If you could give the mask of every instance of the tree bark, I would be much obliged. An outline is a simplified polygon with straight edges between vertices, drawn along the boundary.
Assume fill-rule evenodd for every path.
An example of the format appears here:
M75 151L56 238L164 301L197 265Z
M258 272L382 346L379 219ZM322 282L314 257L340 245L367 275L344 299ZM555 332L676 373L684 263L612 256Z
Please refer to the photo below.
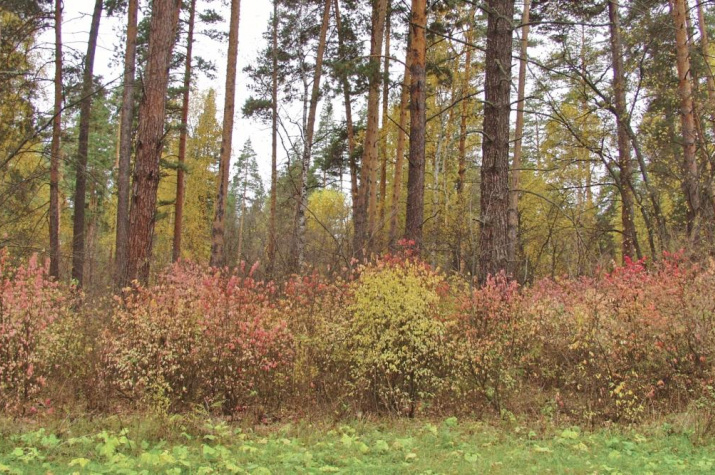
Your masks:
M357 231L364 225L364 216L361 212L359 200L360 193L358 179L359 175L355 153L356 145L352 114L352 106L350 85L347 72L343 72L341 79L345 109L348 146L351 191L353 229L353 255L358 255L358 249L362 248L359 242L361 234ZM345 54L341 15L340 17L339 0L334 1L336 24L338 35L339 49L339 53L342 58Z
M410 108L410 126L406 218L405 237L408 241L413 241L417 253L421 252L422 243L424 207L425 152L426 100L426 17L427 13L425 0L412 0L410 30L411 40L409 49L410 59L410 75L411 79L410 92L411 101Z
M331 0L323 0L325 1L317 51L313 82L311 92L301 166L296 211L294 223L293 248L293 271L299 271L304 264L306 215L308 200L308 194L307 181L313 144L315 123L320 92L320 85L322 74L322 68L330 16Z
M387 152L388 134L389 112L389 94L390 74L389 70L390 62L390 44L391 36L390 19L391 11L387 15L385 24L383 76L382 112L381 151L380 149L381 161L380 186L379 199L379 216L378 227L382 237L385 224L387 187L387 169L388 159ZM382 246L384 239L380 238L380 246Z
M103 6L103 0L96 0L93 13L84 68L79 123L79 130L74 203L73 238L72 278L76 281L78 286L82 287L83 283L85 250L85 214L87 171L90 121L93 98L93 68L99 29Z
M371 42L368 78L367 122L364 140L357 208L358 213L355 219L355 240L354 253L359 258L366 257L370 249L372 236L374 232L377 186L376 182L377 170L380 87L381 80L380 73L380 57L382 53L382 48L387 4L387 0L377 0L373 2Z
M144 284L148 283L156 209L157 192L160 175L159 165L164 143L165 108L171 56L177 29L181 0L153 0L149 39L149 46L144 79L143 98L140 104L137 137L136 161L133 177L133 186L130 211L128 257L125 276L122 282L122 288L135 279Z
M240 266L242 262L243 242L244 224L245 220L246 206L249 162L246 160L244 171L243 182L243 187L241 201L241 214L239 222L238 238L237 257L237 265Z
M117 185L118 189L114 280L116 285L120 285L125 278L127 261L129 218L129 197L132 142L132 128L134 112L134 81L136 65L137 24L138 8L138 0L128 0L127 41L124 62L123 92L122 99Z
M389 237L389 247L394 248L398 235L398 208L401 195L403 177L405 140L407 136L405 132L407 121L411 82L410 73L410 58L409 47L411 40L408 34L407 45L407 49L400 101L400 111L397 143L396 148L396 158L393 182Z
M701 53L706 67L707 95L708 99L707 116L709 122L715 134L715 78L712 71L710 61L710 53L709 38L703 5L703 1L697 1L698 25L700 36ZM711 214L715 214L715 192L712 188L715 181L715 158L709 154L710 170L707 193L711 195L711 203L708 204L713 208ZM715 227L715 223L708 223L709 228Z
M181 250L184 196L185 192L185 175L184 168L186 153L186 148L188 133L188 118L190 95L192 68L192 58L196 0L191 0L189 14L189 19L187 37L187 45L184 76L180 133L179 141L178 162L175 204L175 210L174 229L172 253L172 261L175 262L179 260L181 256Z
M487 42L485 64L485 106L483 132L480 206L481 210L480 250L479 282L484 283L488 275L493 275L508 269L508 242L507 221L509 194L508 170L509 164L510 98L512 43L514 7L514 0L488 0Z
M277 186L278 177L277 168L278 113L278 63L277 59L278 39L278 0L273 0L272 37L272 105L272 148L271 171L270 205L268 243L267 252L267 275L269 279L274 278L276 254L276 242Z
M459 157L458 168L458 174L456 186L456 191L460 198L463 190L466 171L466 149L467 127L467 121L469 114L469 107L471 102L469 98L471 88L470 84L471 78L472 49L471 44L473 40L474 18L474 9L470 13L470 21L466 35L467 45L465 45L465 64L464 77L462 87L462 98L460 124L460 134L458 148Z
M348 157L351 179L351 193L353 216L354 221L359 213L357 207L358 201L359 188L358 181L358 172L355 154L356 143L352 115L352 105L350 87L347 73L343 72L341 79L346 117L346 123L349 157ZM344 43L339 5L339 0L334 0L335 14L340 56L344 57Z
M697 135L695 123L692 94L691 73L691 67L689 58L688 35L686 24L686 0L670 0L671 13L673 17L675 26L676 54L676 64L679 80L678 92L680 99L680 113L683 142L683 169L684 173L683 188L687 204L687 232L690 239L696 241L698 236L698 220L700 213L699 171L696 156L696 145Z
M626 99L626 84L623 60L623 52L618 4L616 0L609 0L608 4L611 54L612 60L614 97L617 125L617 138L619 157L618 166L620 171L619 176L619 188L622 203L621 216L622 228L622 256L624 260L641 254L639 249L634 219L634 212L632 176L632 161L630 145L630 140L627 129L627 124L629 120Z
M58 280L60 273L60 247L59 238L60 218L59 185L60 144L61 124L62 94L62 37L61 33L62 17L62 0L55 0L55 62L53 123L51 149L49 229L50 247L50 275Z
M225 97L223 117L223 126L219 168L219 179L215 207L215 213L212 228L212 243L210 261L211 267L222 267L226 265L225 244L225 212L227 204L227 195L229 179L233 129L235 112L235 100L239 25L240 19L240 0L232 0L228 42L227 71L225 87Z
M508 250L509 274L513 277L517 276L518 264L517 258L519 218L518 211L520 176L522 165L522 154L524 123L525 92L528 52L528 41L530 29L530 0L524 0L524 4L521 23L522 27L520 58L517 98L517 110L515 132L515 140L511 172L508 215Z

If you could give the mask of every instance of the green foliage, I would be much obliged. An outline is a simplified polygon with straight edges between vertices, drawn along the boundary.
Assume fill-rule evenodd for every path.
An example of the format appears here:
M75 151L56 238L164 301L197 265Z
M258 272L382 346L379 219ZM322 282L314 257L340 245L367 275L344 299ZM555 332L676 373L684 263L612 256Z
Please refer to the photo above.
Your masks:
M227 473L277 474L282 473L557 473L711 473L715 464L712 439L695 444L685 434L641 427L638 431L606 431L588 432L576 427L550 427L534 430L519 425L512 430L481 423L466 422L456 423L394 422L389 424L353 423L336 426L324 423L276 426L269 429L246 430L208 421L199 427L188 427L190 420L179 419L169 422L172 431L160 435L154 431L167 422L162 419L148 418L128 418L125 428L108 419L96 422L76 421L84 426L60 433L59 428L15 428L7 424L0 440L0 473Z

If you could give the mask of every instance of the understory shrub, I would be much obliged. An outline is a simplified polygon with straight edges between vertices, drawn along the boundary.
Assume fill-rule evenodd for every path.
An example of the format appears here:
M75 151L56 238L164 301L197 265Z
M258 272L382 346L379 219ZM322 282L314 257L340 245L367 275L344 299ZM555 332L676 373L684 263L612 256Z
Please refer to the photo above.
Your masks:
M504 273L494 276L489 276L484 286L465 289L455 295L459 304L456 314L456 322L450 337L456 344L454 357L458 363L459 371L455 377L460 396L470 401L475 394L482 401L487 401L495 410L502 411L504 400L510 395L520 392L524 378L523 358L529 351L531 331L523 303L523 297L516 282L508 280Z
M685 265L675 256L667 256L663 261L647 270L644 261L630 262L599 278L555 281L544 280L525 292L524 306L527 318L536 326L533 332L529 378L541 388L554 390L557 409L578 418L587 419L636 421L646 414L680 410L701 395L705 384L712 379L712 362L715 340L713 321L715 317L715 279L712 266L707 271L692 265Z
M306 409L309 404L313 409L329 407L340 412L349 406L349 358L347 352L348 331L346 324L348 317L347 308L352 299L352 290L349 283L339 278L329 280L316 272L306 276L294 276L285 284L281 298L278 304L282 317L287 321L290 332L294 339L295 360L292 376L292 388L296 407L301 410Z
M277 317L271 298L274 291L271 285L255 281L250 274L243 276L216 271L185 263L176 265L160 277L156 286L140 288L128 295L126 301L118 303L110 327L106 329L103 340L106 377L112 387L126 398L171 411L184 409L193 404L201 404L209 408L219 408L225 413L241 412L251 405L275 403L283 394L292 357L292 339L283 320Z
M219 271L184 262L163 271L153 286L133 288L111 306L79 305L81 293L53 282L35 258L24 265L12 266L6 254L0 255L0 409L15 413L45 407L69 394L76 398L105 397L109 404L91 406L103 410L129 405L181 412L196 406L233 415L282 407L300 414L310 410L342 415L358 410L412 415L429 411L479 413L490 409L503 416L518 414L566 418L579 422L630 421L692 408L715 420L715 263L699 266L672 254L653 264L635 260L595 277L572 279L546 279L522 288L502 275L492 277L481 287L447 276L406 253L400 257L388 256L360 267L343 279L312 274L294 277L281 285L254 280L253 270Z
M6 252L0 250L0 407L11 413L26 412L36 412L40 406L47 408L52 404L48 399L40 401L41 393L51 375L57 372L65 372L64 377L70 379L75 366L71 362L73 350L77 350L73 340L75 320L71 311L72 301L71 293L49 277L48 264L41 265L35 255L24 265L12 266Z
M362 269L358 280L353 283L353 298L347 310L346 353L350 360L351 370L350 375L353 394L369 408L381 408L413 416L420 401L429 400L448 382L445 376L445 324L442 318L448 287L443 275L432 270L425 263L409 258L380 260Z

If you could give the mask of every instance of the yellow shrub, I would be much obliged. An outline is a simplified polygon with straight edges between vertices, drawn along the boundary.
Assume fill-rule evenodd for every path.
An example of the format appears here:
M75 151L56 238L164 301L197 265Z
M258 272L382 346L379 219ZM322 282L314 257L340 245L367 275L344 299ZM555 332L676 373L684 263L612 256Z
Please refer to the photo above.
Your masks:
M354 299L349 308L350 319L348 344L352 362L351 378L355 394L370 406L413 415L418 401L430 398L442 384L441 370L443 366L442 353L444 325L438 317L442 299L440 293L447 286L442 276L432 271L422 263L411 261L382 261L364 268L358 281L354 283Z

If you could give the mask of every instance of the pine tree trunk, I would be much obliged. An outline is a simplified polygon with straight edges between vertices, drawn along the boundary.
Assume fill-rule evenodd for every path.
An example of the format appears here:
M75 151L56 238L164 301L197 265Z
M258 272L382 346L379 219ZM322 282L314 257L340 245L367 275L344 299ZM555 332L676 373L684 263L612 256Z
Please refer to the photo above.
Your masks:
M470 96L471 92L472 60L472 47L474 27L475 10L472 8L469 14L469 22L467 26L465 52L465 64L464 75L462 83L462 96L460 126L460 132L458 146L458 166L456 187L457 199L457 204L459 213L463 212L465 203L463 190L464 190L467 162L466 154L467 124L468 118L471 114L470 108L471 104ZM464 229L462 219L458 219L455 224L456 228L456 237L453 252L453 266L455 270L461 272L464 266L464 259L462 253Z
M711 68L709 38L702 1L697 1L698 24L700 39L701 53L706 67L707 95L708 99L707 116L709 122L715 134L715 78ZM712 209L711 215L715 215L715 190L712 189L715 182L715 157L711 154L709 155L710 169L710 174L708 178L708 185L707 191L711 199L709 205ZM715 223L708 223L708 228L715 228Z
M196 0L191 0L189 14L189 19L187 37L187 45L184 76L180 133L179 142L178 163L175 208L174 231L172 253L172 262L178 261L181 256L181 248L183 217L183 211L185 188L185 175L184 168L186 153L186 148L188 133L188 118L190 95L192 68L192 58Z
M76 176L74 200L73 241L72 278L76 281L78 286L82 287L83 283L85 250L85 214L87 171L90 121L93 98L93 68L99 29L103 6L103 0L96 0L92 18L83 75L82 93L80 110L78 148L76 164Z
M114 280L116 285L120 285L125 278L127 261L129 217L129 197L132 142L132 128L134 112L134 82L136 63L138 0L128 0L127 40L124 62L123 92L121 114L117 187L118 192L117 205L117 212Z
M360 180L354 215L354 239L353 254L361 260L367 256L369 244L368 240L373 227L374 217L370 216L370 205L372 193L375 185L378 139L377 134L378 120L380 75L379 71L380 65L379 57L382 52L382 41L384 30L384 22L387 4L386 0L377 0L373 2L369 75L368 80L369 84L367 114L367 122L364 140L362 161L360 173Z
M50 254L50 275L58 280L60 273L60 247L59 238L60 218L59 185L60 144L61 124L62 94L62 37L61 33L62 17L62 0L55 0L55 63L53 123L51 149L50 194L49 226Z
M509 168L510 96L514 0L489 0L486 55L485 62L485 103L483 133L480 206L481 216L479 282L484 283L488 275L494 275L508 268L508 244L507 221L509 194L508 172Z
M699 172L696 157L696 139L697 141L692 95L691 72L688 43L688 34L686 26L686 0L670 0L671 11L675 26L676 54L676 64L679 80L678 92L680 99L680 112L683 141L683 168L684 174L683 187L687 205L687 229L688 237L694 241L698 239L698 220L700 213L700 207Z
M608 4L611 52L613 72L613 84L617 125L617 138L619 157L618 166L620 171L619 176L619 188L622 203L621 216L622 228L622 256L624 260L640 254L634 220L634 207L633 198L631 146L626 124L629 119L626 101L626 87L623 60L623 53L618 5L615 0L609 0Z
M351 195L354 229L357 229L356 220L359 214L358 205L359 186L358 183L358 172L355 154L356 143L352 115L352 104L350 86L347 73L344 71L340 79L342 87L345 109L347 138L348 144L349 164L351 184ZM338 40L339 56L344 57L344 43L339 5L339 0L334 0L335 15ZM357 233L354 232L354 245Z
M379 136L380 90L382 79L380 72L381 57L383 50L383 45L387 7L387 0L376 0L373 5L371 43L368 79L367 119L363 150L361 177L361 188L364 188L365 199L367 200L365 239L364 244L368 253L373 250L376 231L377 209L377 195L378 185L377 181Z
M121 283L123 288L135 279L144 284L148 283L156 210L157 192L160 175L159 164L163 148L166 101L170 62L179 19L180 0L154 0L153 4L149 37L149 46L143 86L144 93L139 110L139 121L137 133L137 146L130 214L128 256L125 276Z
M400 101L400 111L397 143L396 148L396 158L393 182L392 199L390 217L389 246L394 249L398 235L398 208L400 200L402 187L404 162L404 152L405 140L407 136L405 132L407 124L408 108L411 81L410 74L410 63L411 55L409 51L411 39L408 34L407 44L407 49Z
M277 242L276 235L277 193L277 182L278 178L277 167L278 114L278 63L277 59L278 39L278 0L273 0L272 39L272 131L272 149L271 172L270 207L267 258L267 275L269 279L274 279L276 254L276 246Z
M320 92L320 85L322 73L322 67L326 44L331 8L331 0L323 0L325 1L315 65L314 75L310 99L301 166L301 170L298 189L297 205L294 223L293 248L293 271L299 271L304 264L305 242L306 212L308 201L308 194L307 181L313 144L315 123Z
M379 201L379 215L378 228L382 236L385 225L387 184L387 167L388 161L387 150L388 134L389 112L389 94L390 74L389 70L390 60L390 42L391 38L390 23L391 11L386 18L385 26L384 49L383 83L382 106L381 151L380 149L381 161L380 186ZM384 240L382 237L379 239L381 247Z
M524 0L522 19L522 28L518 87L517 109L514 150L511 171L508 217L508 251L509 273L512 277L516 276L518 269L518 262L517 258L519 218L518 213L520 174L522 166L522 154L524 123L525 92L528 52L528 41L530 29L530 0Z
M359 174L356 157L356 146L355 135L352 116L352 108L351 91L347 72L343 72L341 79L345 109L349 157L348 158L350 173L353 228L353 255L356 257L363 248L363 240L364 234L362 231L365 225L364 207L361 207L359 181ZM344 47L344 41L342 27L342 23L339 6L339 0L334 1L336 23L339 45L339 51L342 58L345 54Z
M232 0L228 42L227 71L225 87L225 97L223 117L223 126L220 158L218 187L215 205L215 213L212 228L212 243L210 261L211 267L222 267L226 266L225 243L225 216L229 178L235 108L235 99L237 68L238 38L240 17L240 0Z
M410 32L410 75L411 79L410 92L410 126L408 172L405 237L407 240L414 241L416 251L420 253L422 245L424 206L425 156L426 98L426 20L427 12L425 0L412 0Z

